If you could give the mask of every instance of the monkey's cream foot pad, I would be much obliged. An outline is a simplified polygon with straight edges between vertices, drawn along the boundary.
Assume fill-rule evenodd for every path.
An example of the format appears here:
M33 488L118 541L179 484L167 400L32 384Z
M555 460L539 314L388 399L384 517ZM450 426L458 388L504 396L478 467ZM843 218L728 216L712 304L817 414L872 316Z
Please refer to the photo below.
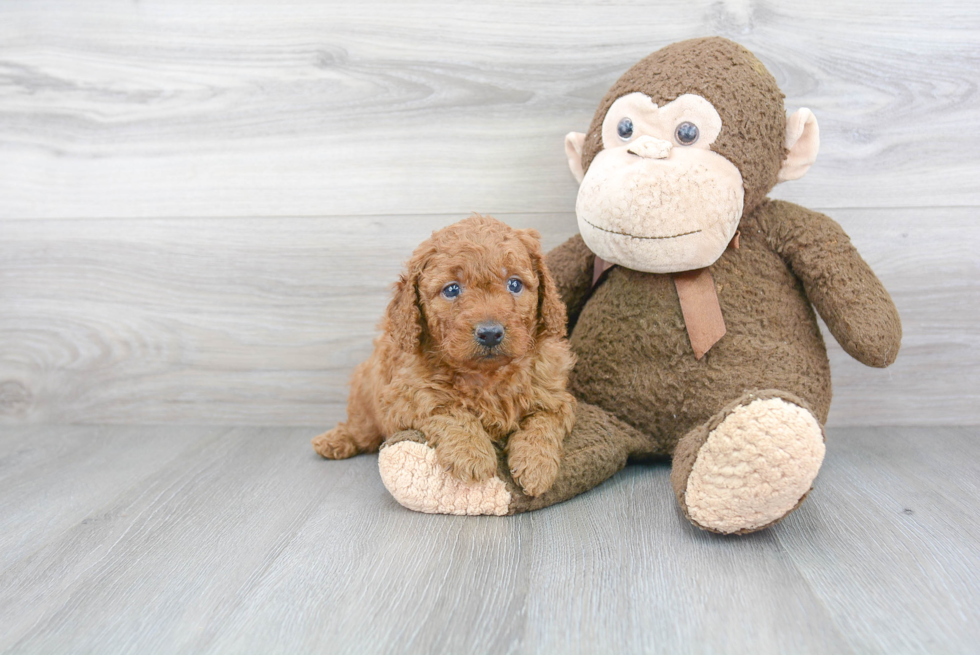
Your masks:
M379 454L379 469L383 483L398 503L411 510L427 513L466 515L506 515L512 498L503 481L496 477L481 483L468 484L455 479L437 462L435 450L422 443L411 440L406 440L381 447Z
M709 434L699 451L687 482L685 499L689 516L698 526L725 534L753 531L774 523L796 508L809 491L823 461L825 448L822 430L814 416L804 408L779 398L768 398L737 407Z

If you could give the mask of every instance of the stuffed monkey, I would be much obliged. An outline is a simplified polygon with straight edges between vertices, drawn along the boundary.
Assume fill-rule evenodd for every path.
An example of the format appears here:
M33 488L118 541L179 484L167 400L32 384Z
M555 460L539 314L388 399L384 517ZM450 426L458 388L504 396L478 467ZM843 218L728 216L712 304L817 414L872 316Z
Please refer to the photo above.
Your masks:
M602 99L587 133L566 136L568 162L580 185L576 207L580 233L548 254L547 262L568 310L570 342L578 360L568 383L578 402L576 425L565 442L559 474L553 488L536 497L525 496L512 481L502 452L497 477L477 485L462 485L438 465L421 432L400 432L386 443L379 459L383 479L396 500L414 510L449 513L509 514L552 505L590 489L622 469L630 458L672 457L671 483L683 514L697 527L721 533L749 533L775 524L800 505L811 488L824 458L824 427L831 399L830 367L814 308L847 353L868 366L886 367L896 359L901 339L900 319L891 298L836 221L816 212L766 196L777 183L800 178L815 160L819 143L817 121L807 108L786 117L781 90L760 61L746 49L721 37L678 42L653 53L628 70Z

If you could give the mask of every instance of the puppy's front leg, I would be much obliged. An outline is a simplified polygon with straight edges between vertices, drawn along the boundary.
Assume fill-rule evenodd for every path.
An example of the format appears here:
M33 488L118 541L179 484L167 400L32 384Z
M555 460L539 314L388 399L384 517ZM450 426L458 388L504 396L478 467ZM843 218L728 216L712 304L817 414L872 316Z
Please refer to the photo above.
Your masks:
M434 447L439 463L443 466L455 477L465 482L481 482L489 479L495 475L497 468L497 455L490 436L476 418L465 412L460 411L449 414L432 416L427 418L421 428L429 443Z
M508 465L515 481L528 496L539 496L551 488L557 476L562 455L562 445L565 438L572 428L574 407L570 405L555 412L544 411L536 413L524 419L519 429L511 435L508 444Z

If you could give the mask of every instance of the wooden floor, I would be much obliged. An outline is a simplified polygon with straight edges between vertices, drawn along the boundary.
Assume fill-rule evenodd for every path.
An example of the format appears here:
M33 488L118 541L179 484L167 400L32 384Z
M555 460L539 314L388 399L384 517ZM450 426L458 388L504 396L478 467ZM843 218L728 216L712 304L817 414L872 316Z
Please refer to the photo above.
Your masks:
M697 531L682 520L671 495L666 464L631 466L603 486L562 505L515 517L452 517L415 514L396 505L381 485L374 455L341 462L321 461L308 446L312 428L54 427L3 428L0 444L0 652L21 653L325 653L329 652L512 653L750 652L759 653L977 653L980 629L980 428L841 428L829 430L827 460L815 490L800 510L774 529L738 539Z

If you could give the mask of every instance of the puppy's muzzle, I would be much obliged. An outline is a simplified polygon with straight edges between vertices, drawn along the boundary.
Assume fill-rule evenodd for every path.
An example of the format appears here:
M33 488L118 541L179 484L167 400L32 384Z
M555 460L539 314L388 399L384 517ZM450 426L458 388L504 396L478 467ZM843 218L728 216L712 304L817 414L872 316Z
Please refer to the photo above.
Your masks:
M486 348L492 348L500 344L503 339L505 331L503 325L498 322L483 322L476 326L474 332L474 337L477 343Z

